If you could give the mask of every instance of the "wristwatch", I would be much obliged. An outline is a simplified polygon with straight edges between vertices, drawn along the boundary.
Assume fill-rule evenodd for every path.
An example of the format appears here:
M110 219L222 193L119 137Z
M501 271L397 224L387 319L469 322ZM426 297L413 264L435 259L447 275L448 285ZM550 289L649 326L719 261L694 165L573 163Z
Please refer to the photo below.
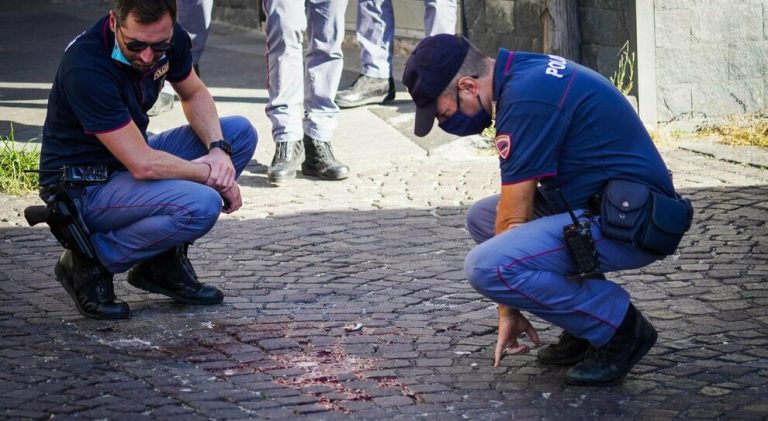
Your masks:
M208 147L209 151L214 148L219 148L221 149L230 156L232 155L232 148L230 143L225 140L221 139L213 142Z

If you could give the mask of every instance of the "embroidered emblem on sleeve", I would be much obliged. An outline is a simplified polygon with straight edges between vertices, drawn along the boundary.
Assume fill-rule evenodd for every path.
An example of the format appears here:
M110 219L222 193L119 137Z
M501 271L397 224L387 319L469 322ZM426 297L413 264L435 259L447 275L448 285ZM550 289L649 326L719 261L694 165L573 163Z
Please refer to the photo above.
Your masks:
M497 151L500 157L505 160L508 158L511 150L511 140L510 136L505 134L506 135L500 135L495 138L494 143Z
M155 71L153 80L156 80L162 77L168 72L169 68L169 63L166 63L163 65Z

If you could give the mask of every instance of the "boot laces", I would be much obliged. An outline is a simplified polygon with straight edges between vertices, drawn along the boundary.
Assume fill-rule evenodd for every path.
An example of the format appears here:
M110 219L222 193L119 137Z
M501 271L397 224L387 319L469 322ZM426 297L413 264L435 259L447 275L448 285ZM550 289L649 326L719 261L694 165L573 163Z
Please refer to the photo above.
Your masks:
M277 151L275 157L276 160L288 160L292 154L291 142L277 142Z
M279 163L283 163L297 158L301 154L303 149L303 145L301 141L289 141L285 142L277 142L275 154L271 165L273 166Z
M330 165L331 164L335 163L335 158L332 151L330 144L327 142L316 141L317 158L321 161Z
M93 289L97 297L101 301L111 301L115 299L113 284L109 273L104 269L95 265L91 270L90 279L93 279Z
M189 275L193 279L197 282L197 276L195 271L190 261L187 256L188 249L189 243L185 243L178 246L177 251L177 255L180 263L182 267Z
M350 89L366 89L370 86L383 85L381 84L388 83L388 79L377 78L364 75L361 74L355 81L352 85Z
M597 348L591 347L588 351L585 357L585 360L589 360L596 363L600 363L611 360L616 359L610 357L614 354L604 346L605 347Z
M275 156L275 160L283 160L287 159L288 155L288 152L290 148L288 146L288 142L278 142L277 144L277 148Z

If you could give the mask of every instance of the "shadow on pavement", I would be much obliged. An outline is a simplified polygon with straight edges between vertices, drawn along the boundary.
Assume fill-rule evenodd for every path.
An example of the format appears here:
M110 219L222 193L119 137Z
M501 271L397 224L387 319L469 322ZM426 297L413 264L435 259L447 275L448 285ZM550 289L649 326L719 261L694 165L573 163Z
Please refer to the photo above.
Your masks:
M756 419L768 414L764 399L768 382L768 287L765 283L768 229L768 186L687 190L697 209L695 222L676 255L642 269L616 273L608 277L624 286L660 332L659 343L620 385L606 388L572 388L563 383L564 368L540 365L533 354L505 359L500 369L491 366L496 320L495 306L475 293L465 280L462 263L472 245L463 227L466 207L345 212L316 212L240 221L224 220L189 249L201 279L225 289L225 304L212 307L180 306L162 297L132 289L119 274L115 280L117 295L131 304L132 319L122 322L101 322L83 319L50 273L61 250L45 228L0 228L0 319L3 346L0 356L0 408L5 416L47 417L74 414L86 417L124 416L228 418L232 417L283 418L306 414L377 419L420 415L481 418L711 418ZM559 330L533 319L545 343L555 341Z

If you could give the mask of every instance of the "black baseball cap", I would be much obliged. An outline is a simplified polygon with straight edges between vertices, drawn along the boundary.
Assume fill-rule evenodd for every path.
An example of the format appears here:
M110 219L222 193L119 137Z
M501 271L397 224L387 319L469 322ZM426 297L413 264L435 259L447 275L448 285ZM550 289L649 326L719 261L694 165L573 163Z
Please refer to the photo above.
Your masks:
M422 137L428 134L433 127L436 114L436 100L448 86L462 66L470 46L469 41L461 35L439 34L422 39L413 51L406 63L402 81L407 88L417 107L414 130L416 136Z

